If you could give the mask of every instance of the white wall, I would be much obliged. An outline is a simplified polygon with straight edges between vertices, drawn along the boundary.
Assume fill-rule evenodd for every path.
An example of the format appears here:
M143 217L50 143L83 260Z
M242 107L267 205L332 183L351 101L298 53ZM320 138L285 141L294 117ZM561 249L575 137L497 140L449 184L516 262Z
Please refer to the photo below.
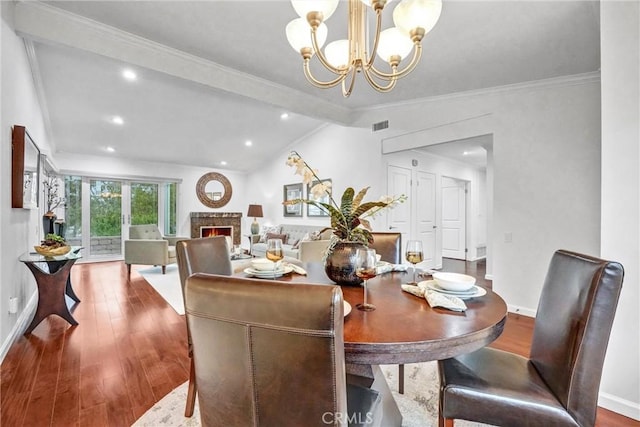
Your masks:
M374 201L386 194L386 167L382 159L379 139L368 130L327 125L290 148L297 150L312 168L317 169L320 179L332 178L334 199L339 203L343 192L348 187L353 187L356 192L370 185L365 201ZM306 217L306 206L303 217L284 217L282 205L283 185L302 182L300 175L294 175L294 169L285 165L289 152L284 152L265 163L265 167L249 175L247 182L247 194L252 203L262 204L265 217L258 221L262 224L299 223L329 226L329 218ZM382 217L371 223L375 231L384 231L386 224Z
M597 79L589 77L559 80L447 98L409 106L404 110L388 108L385 116L394 128L407 128L414 121L420 123L421 130L384 138L383 151L392 152L481 135L493 134L493 168L488 180L493 182L492 195L493 218L489 218L489 256L494 289L504 297L511 309L534 315L549 260L555 250L562 248L598 255L600 248L600 173L600 140L599 85ZM507 234L511 235L512 243L505 242Z
M10 343L10 336L16 324L31 320L22 314L25 306L34 294L35 284L30 272L18 261L18 257L39 242L39 225L41 218L38 210L11 209L11 136L13 124L25 126L33 139L42 151L49 150L42 114L37 98L28 60L22 39L16 36L12 29L13 2L0 2L2 18L1 27L1 81L0 88L2 95L0 119L0 225L0 300L0 359L4 356ZM8 302L10 297L18 297L18 314L8 314Z
M621 262L625 269L625 278L606 358L602 383L600 405L640 420L640 261L640 174L638 166L640 161L640 7L638 2L601 1L602 126L602 198L601 249L603 257Z

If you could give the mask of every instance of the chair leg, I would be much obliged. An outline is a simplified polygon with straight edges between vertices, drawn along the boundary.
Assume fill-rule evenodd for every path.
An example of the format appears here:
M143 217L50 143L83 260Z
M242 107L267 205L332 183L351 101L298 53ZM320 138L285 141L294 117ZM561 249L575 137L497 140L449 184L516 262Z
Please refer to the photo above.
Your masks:
M398 383L399 384L398 389L399 394L404 394L404 364L401 364L397 367L399 368Z
M191 417L194 411L196 394L196 386L195 367L193 359L191 359L190 366L190 370L188 390L186 402L185 413L185 417Z
M131 264L126 264L127 268L127 275L128 279L130 279L131 271Z
M164 275L166 272L166 265L163 265L162 268L162 274Z

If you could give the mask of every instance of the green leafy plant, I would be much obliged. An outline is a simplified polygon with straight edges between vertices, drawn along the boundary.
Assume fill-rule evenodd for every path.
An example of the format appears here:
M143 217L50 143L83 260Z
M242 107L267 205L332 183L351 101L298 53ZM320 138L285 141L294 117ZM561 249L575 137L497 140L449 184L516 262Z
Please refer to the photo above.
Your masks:
M53 247L57 247L66 246L66 242L64 238L56 234L50 233L45 236L45 238L41 244L42 246Z
M359 242L367 245L373 241L370 231L372 230L371 225L368 219L380 214L384 209L390 209L406 200L406 195L394 196L383 196L378 201L364 202L365 197L370 187L363 188L357 194L351 186L344 191L339 205L331 195L331 183L318 179L317 170L311 168L295 150L289 154L286 164L296 168L295 174L301 175L304 183L319 182L310 189L309 199L295 199L283 202L287 205L305 203L318 207L330 216L332 230L335 237L332 247L336 241L353 242ZM329 203L314 200L325 195L329 196Z

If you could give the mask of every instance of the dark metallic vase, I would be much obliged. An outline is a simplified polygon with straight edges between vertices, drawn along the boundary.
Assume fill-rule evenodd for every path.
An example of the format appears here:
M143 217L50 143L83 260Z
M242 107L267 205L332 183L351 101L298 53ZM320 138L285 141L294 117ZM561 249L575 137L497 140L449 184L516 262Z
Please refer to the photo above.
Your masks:
M57 217L55 213L51 211L47 211L43 216L43 233L46 237L47 234L53 234L55 231L54 224Z
M325 261L325 272L330 279L339 285L358 286L364 281L356 276L356 255L357 249L366 247L362 244L357 242L339 242L334 246L332 251L327 257Z

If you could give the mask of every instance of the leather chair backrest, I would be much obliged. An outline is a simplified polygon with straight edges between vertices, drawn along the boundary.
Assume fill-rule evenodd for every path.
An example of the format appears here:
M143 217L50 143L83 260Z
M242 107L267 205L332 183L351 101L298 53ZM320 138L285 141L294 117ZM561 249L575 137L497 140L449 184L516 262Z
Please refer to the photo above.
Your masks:
M381 232L371 232L374 242L368 245L369 247L376 250L376 253L381 255L381 260L395 264L399 264L402 262L401 257L402 252L401 237L401 233Z
M553 255L542 291L536 316L530 360L542 377L571 415L582 425L594 425L597 407L597 399L605 354L624 275L621 264L561 250Z
M161 240L162 236L156 224L149 224L147 225L133 225L129 227L129 239L150 239Z
M346 414L347 408L343 332L343 298L341 289L337 286L298 284L201 274L196 274L188 278L186 289L186 316L192 335L199 406L203 425L236 426L288 426L323 425L323 416L331 422L335 413Z
M227 240L225 236L214 236L216 237L198 238L178 241L176 244L176 253L183 298L185 298L185 291L186 281L189 276L195 273L205 273L223 275L232 275L232 267ZM191 337L188 330L189 353L191 351Z

